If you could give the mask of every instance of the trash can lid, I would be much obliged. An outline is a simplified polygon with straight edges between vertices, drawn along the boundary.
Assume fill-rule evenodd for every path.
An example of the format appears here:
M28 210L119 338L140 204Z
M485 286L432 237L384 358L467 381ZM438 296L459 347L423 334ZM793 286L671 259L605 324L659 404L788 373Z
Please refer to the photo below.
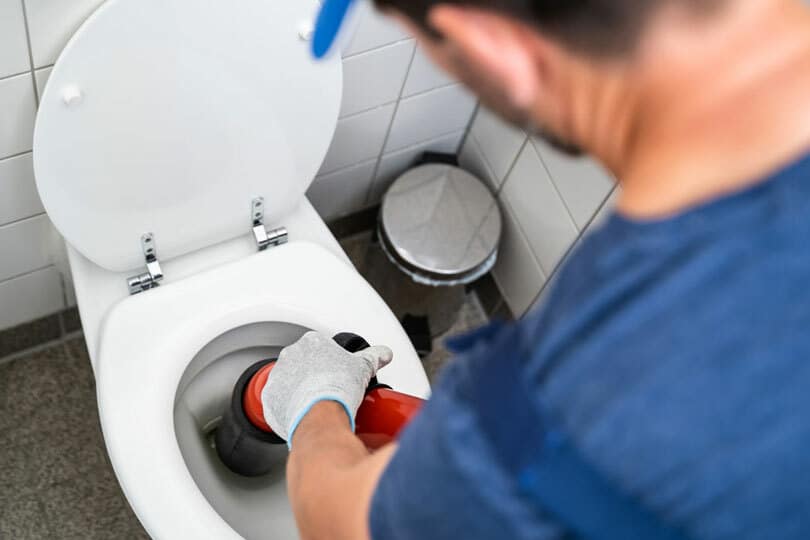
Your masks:
M494 195L482 181L471 174L456 167L440 164L431 164L414 168L396 180L384 197L379 227L381 243L390 259L417 282L437 286L446 286L470 283L490 271L496 260L502 225L501 213Z

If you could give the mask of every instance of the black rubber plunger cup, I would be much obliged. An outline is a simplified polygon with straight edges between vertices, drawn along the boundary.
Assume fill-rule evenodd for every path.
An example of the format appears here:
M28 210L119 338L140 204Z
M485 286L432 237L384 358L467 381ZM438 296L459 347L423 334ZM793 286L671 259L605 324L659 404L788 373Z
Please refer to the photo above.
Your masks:
M237 381L228 406L215 433L215 444L217 453L221 461L234 473L247 477L257 477L269 474L278 463L273 447L287 443L276 434L259 429L249 419L243 407L244 394L254 376L267 365L276 361L276 359L260 361L248 368ZM362 337L349 333L341 333L333 338L336 342L351 353L367 349L369 345Z
M244 393L253 376L264 367L276 360L264 360L251 366L241 375L236 384L229 403L215 434L215 444L217 453L220 459L231 471L246 477L262 476L271 473L274 464L273 452L269 451L273 446L287 444L277 435L260 429L253 425L245 414L242 403Z

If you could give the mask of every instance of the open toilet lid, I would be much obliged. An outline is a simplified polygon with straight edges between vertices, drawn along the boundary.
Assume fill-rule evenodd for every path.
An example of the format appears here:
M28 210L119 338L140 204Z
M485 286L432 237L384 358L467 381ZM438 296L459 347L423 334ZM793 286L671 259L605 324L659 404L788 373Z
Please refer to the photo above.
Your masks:
M129 271L144 265L141 236L153 232L160 259L169 259L251 232L251 201L263 196L267 220L279 218L297 206L325 157L337 122L342 90L342 69L339 57L315 63L305 36L318 10L317 0L107 0L73 37L54 67L40 105L34 140L34 162L38 188L46 209L58 230L75 249L99 266L114 271Z

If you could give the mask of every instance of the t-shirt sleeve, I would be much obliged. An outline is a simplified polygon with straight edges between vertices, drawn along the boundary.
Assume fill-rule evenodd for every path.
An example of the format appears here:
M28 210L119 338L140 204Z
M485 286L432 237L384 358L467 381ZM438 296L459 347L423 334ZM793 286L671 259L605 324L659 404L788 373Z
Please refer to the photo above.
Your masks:
M373 540L428 540L527 539L540 540L562 537L561 531L547 515L518 491L515 479L499 465L496 453L478 427L479 417L476 401L465 387L476 384L474 363L463 355L453 362L422 412L402 434L398 450L380 480L371 504L370 525ZM497 351L483 351L488 355L497 359ZM520 426L514 426L515 437L519 437Z

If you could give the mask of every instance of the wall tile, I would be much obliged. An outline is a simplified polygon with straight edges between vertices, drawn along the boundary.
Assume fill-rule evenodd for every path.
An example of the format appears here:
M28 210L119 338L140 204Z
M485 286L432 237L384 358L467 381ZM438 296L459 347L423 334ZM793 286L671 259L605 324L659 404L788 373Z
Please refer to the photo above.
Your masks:
M24 275L14 279L0 282L0 326L0 330L5 329L49 315L64 309L64 303L60 276L58 271L52 266L38 271ZM14 306L8 310L7 306Z
M355 23L356 27L355 33L343 51L344 58L346 57L409 38L409 34L398 24L393 20L378 13L368 0L364 0L358 4Z
M432 62L421 47L417 47L410 72L403 93L404 96L410 96L457 82Z
M307 195L318 212L325 220L329 220L346 215L364 207L376 164L376 160L372 160L365 163L329 174L318 177L308 191Z
M34 64L36 68L43 67L54 63L61 51L75 32L93 11L105 1L101 0L25 0Z
M0 161L0 225L32 216L45 212L37 192L33 171L32 154L24 155Z
M526 145L520 155L502 190L502 198L507 201L529 242L535 255L540 263L545 275L551 275L561 259L578 236L578 231L546 171L533 145Z
M617 185L604 203L594 218L590 226L590 229L601 227L609 218L614 212L617 206L619 198L621 194L621 188Z
M500 247L498 260L492 274L513 315L518 318L524 315L530 307L545 283L546 276L535 257L530 246L510 205L506 202L502 202L501 206L503 218L503 234Z
M3 255L3 262L0 266L0 281L16 276L47 266L52 262L50 252L53 245L54 230L47 216L43 215L0 227L0 251Z
M24 72L30 69L24 20L22 8L22 3L18 0L2 0L0 4L0 78Z
M550 295L551 295L564 267L582 245L582 240L588 235L598 230L612 213L615 208L620 192L620 188L616 187L608 198L604 203L597 214L580 236L567 254L565 258L543 290L531 310L537 309L547 302Z
M491 168L483 156L483 152L474 137L470 132L460 152L459 157L460 166L475 175L484 180L494 193L498 190L499 185Z
M580 230L584 228L594 215L615 184L613 177L598 163L592 159L585 157L570 157L556 150L536 136L532 140L542 160L545 164L554 182Z
M330 148L325 159L319 174L324 174L378 157L384 143L385 138L396 105L391 104L340 120Z
M0 129L0 158L32 150L33 133L36 110L36 101L34 93L32 78L30 74L26 74L15 77L0 80Z
M77 305L73 278L69 263L66 244L64 238L54 229L52 237L51 258L54 265L62 277L65 295L66 307L72 307Z
M413 41L409 40L347 58L344 62L344 89L341 116L346 116L396 101L399 97L409 68L415 46Z
M485 159L489 164L500 186L518 155L527 138L526 134L521 130L507 124L493 113L484 107L480 107L471 127L471 132L482 151Z
M42 68L35 71L35 78L37 86L37 91L41 100L43 94L49 78L52 71L52 67L45 67L47 68Z
M380 201L384 194L395 180L413 166L425 152L429 151L443 153L456 154L465 131L459 131L454 133L392 153L384 155L381 160L378 172L373 184L368 203L374 204Z
M386 147L386 152L396 151L432 138L466 128L476 104L475 98L459 85L454 85L402 100L396 115Z

